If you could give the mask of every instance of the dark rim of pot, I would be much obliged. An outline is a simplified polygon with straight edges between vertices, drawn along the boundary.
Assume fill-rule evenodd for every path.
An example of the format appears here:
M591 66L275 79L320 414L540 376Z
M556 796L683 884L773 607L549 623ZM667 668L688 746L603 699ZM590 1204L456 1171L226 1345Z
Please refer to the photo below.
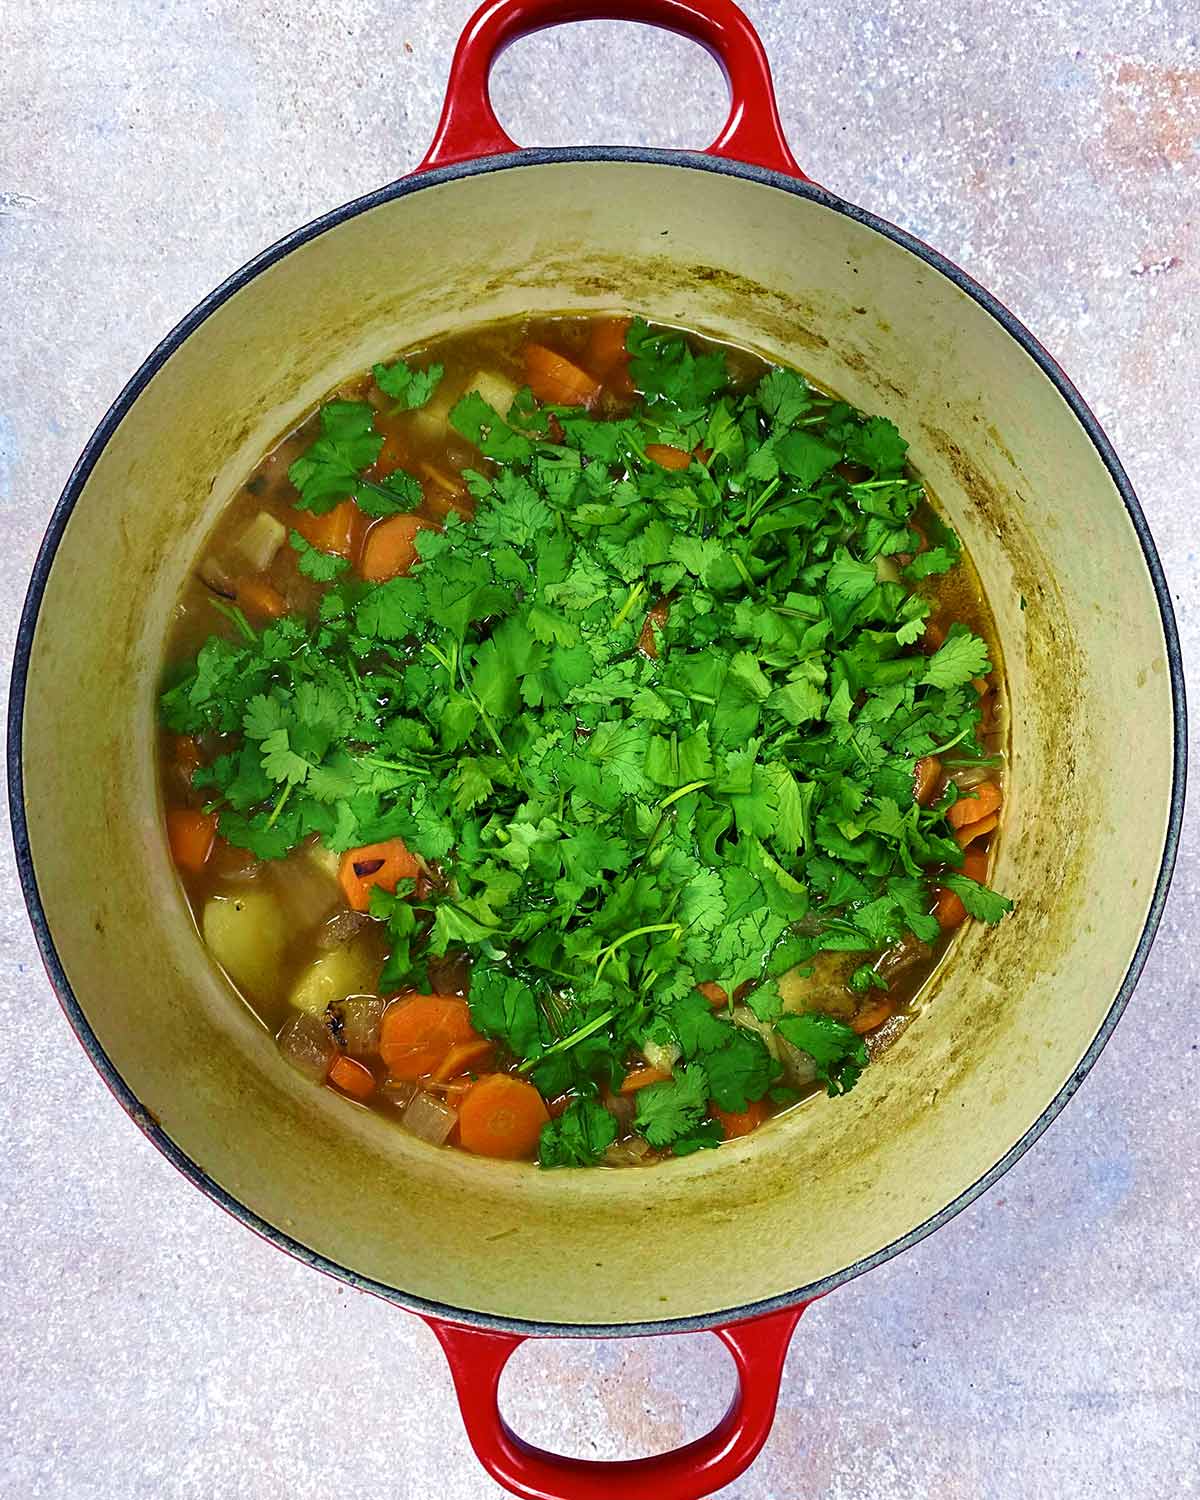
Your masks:
M1059 366L1015 316L957 266L907 232L813 184L777 172L699 153L623 148L533 149L449 166L398 181L340 207L289 234L256 256L203 299L157 346L126 385L85 446L54 511L35 564L17 635L8 718L9 801L19 874L36 937L48 974L74 1030L111 1092L143 1132L180 1172L235 1218L293 1256L361 1290L369 1291L412 1312L452 1322L526 1335L597 1337L703 1330L773 1312L819 1296L892 1258L937 1230L994 1184L1042 1134L1071 1098L1098 1057L1127 1004L1148 955L1163 909L1180 837L1186 767L1186 709L1181 652L1168 588L1148 526L1132 487L1097 420ZM22 766L22 723L31 650L41 602L59 543L79 497L104 448L149 381L195 329L249 282L308 241L379 205L463 177L557 163L610 163L661 165L742 178L813 201L880 234L924 261L974 300L1016 340L1057 389L1098 452L1128 512L1153 583L1166 642L1173 699L1174 749L1170 814L1160 869L1148 915L1131 963L1102 1026L1068 1080L1025 1134L989 1169L941 1210L885 1247L826 1278L765 1300L687 1317L614 1324L548 1323L493 1315L420 1298L364 1276L327 1258L269 1223L219 1185L169 1138L117 1071L95 1035L66 978L42 905L31 855L24 801Z

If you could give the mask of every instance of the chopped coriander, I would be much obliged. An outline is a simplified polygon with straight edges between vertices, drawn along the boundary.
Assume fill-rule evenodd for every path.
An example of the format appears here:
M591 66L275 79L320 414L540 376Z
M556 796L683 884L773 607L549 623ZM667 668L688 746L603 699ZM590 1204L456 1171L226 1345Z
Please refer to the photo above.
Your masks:
M919 648L935 622L938 580L960 562L959 540L929 508L895 425L828 397L791 370L769 369L752 383L732 379L724 354L634 319L626 343L639 400L617 409L546 406L523 388L503 412L469 389L448 412L475 511L417 532L412 570L381 583L359 580L346 560L288 534L300 574L323 587L314 615L252 625L236 604L214 603L227 622L172 679L159 700L162 723L177 735L219 736L220 754L192 775L226 842L273 861L314 840L335 854L399 838L420 863L421 878L369 894L369 914L387 940L382 992L427 991L447 954L470 959L470 1019L496 1056L560 1105L540 1136L542 1166L595 1165L619 1135L610 1103L631 1065L651 1054L675 1060L669 1076L636 1090L624 1109L652 1149L684 1157L722 1139L722 1116L790 1102L809 1077L780 1039L806 1055L831 1096L851 1089L869 1060L862 1037L822 1009L791 1010L781 976L834 955L843 999L889 989L876 960L896 945L937 943L934 888L955 893L970 916L996 923L1013 903L967 876L947 815L958 793L952 780L929 807L914 801L914 761L938 756L944 769L993 763L975 681L993 671L986 641L957 622L929 655ZM320 408L316 437L288 471L299 508L320 516L347 498L378 518L419 508L423 485L403 468L372 479L385 441L370 401L333 400ZM428 404L445 372L400 360L372 367L376 387L399 414ZM691 457L670 470L646 457L657 445ZM696 988L716 984L734 999L714 1007Z

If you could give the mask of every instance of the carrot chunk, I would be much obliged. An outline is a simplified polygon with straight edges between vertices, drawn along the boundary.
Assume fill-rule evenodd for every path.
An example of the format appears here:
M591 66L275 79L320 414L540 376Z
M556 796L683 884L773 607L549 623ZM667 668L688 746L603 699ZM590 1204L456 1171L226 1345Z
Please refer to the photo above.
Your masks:
M465 1150L479 1155L510 1160L529 1159L535 1153L542 1128L549 1121L549 1113L541 1096L533 1085L511 1074L496 1073L486 1076L473 1085L462 1102L458 1120L460 1143Z
M960 898L954 892L939 888L936 893L937 899L933 914L944 931L957 927L967 918L967 912ZM988 855L972 850L966 853L960 873L980 883L986 883L988 863Z
M641 1065L628 1071L619 1088L619 1093L623 1095L631 1094L651 1084L669 1081L672 1075L668 1070L650 1065Z
M711 981L707 981L696 986L697 990L713 1007L727 1005L729 998L728 993L721 985Z
M328 1075L328 1081L340 1090L360 1100L365 1100L373 1094L376 1086L375 1079L369 1068L355 1060L342 1056L335 1061Z
M342 855L339 867L339 881L347 902L352 909L365 912L369 909L371 888L377 886L386 892L394 892L400 879L415 879L420 871L420 863L399 837L350 850Z
M352 499L346 499L320 517L304 510L294 509L290 515L291 526L313 547L354 561L360 549L367 524L367 517Z
M657 660L659 656L656 632L664 626L669 614L669 605L666 600L659 600L647 614L638 642L638 650L651 660Z
M473 1071L472 1065L480 1062L494 1050L494 1044L484 1037L457 1043L451 1046L433 1073L434 1081L445 1082L467 1072Z
M965 849L977 839L990 833L998 826L999 817L998 813L993 813L988 816L970 823L955 832L955 838L960 848Z
M645 454L648 459L664 469L682 471L690 467L692 454L671 445L652 443L646 445Z
M942 768L940 760L933 756L924 756L915 761L914 768L914 800L921 806L928 806L933 797L941 777Z
M287 602L281 593L262 575L241 576L234 581L237 602L249 616L265 619L278 619L287 613Z
M467 1001L452 996L408 994L395 1001L384 1013L380 1033L380 1056L394 1079L414 1080L433 1075L442 1065L451 1049L462 1044L481 1040L472 1025Z
M169 846L177 868L196 874L201 871L211 855L216 835L217 816L189 809L170 809L166 815Z
M600 394L602 384L562 355L540 344L530 343L525 346L524 355L526 380L536 398L549 404L567 406L593 404Z
M963 796L951 806L947 813L947 819L953 828L959 829L969 824L982 820L999 811L1002 800L1000 789L994 782L983 782L970 793Z
M413 514L399 514L375 523L367 533L359 566L360 575L367 581L380 582L408 573L418 557L415 538L421 529L435 529L431 521Z
M634 394L634 386L628 370L629 357L626 342L631 320L628 316L597 320L591 325L585 356L585 365L590 372L616 395L627 399Z
M745 1110L737 1112L723 1111L710 1102L709 1109L712 1116L721 1123L725 1139L733 1139L747 1135L760 1126L768 1116L768 1108L765 1100L751 1101Z

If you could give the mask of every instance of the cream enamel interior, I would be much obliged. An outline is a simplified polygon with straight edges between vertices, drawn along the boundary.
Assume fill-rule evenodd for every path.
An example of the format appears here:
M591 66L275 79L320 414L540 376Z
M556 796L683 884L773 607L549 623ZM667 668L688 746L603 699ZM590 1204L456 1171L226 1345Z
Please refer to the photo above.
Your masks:
M234 1198L333 1262L411 1295L495 1316L607 1325L713 1314L830 1277L915 1228L969 1187L1028 1130L1069 1077L1106 1017L1144 926L1165 842L1172 773L1172 712L1164 635L1149 574L1126 510L1093 445L1049 380L988 312L918 257L844 214L756 181L659 162L557 162L482 172L388 201L302 245L237 292L171 354L119 426L87 481L58 550L34 638L24 727L26 800L36 875L51 934L76 997L113 1065L175 1143ZM924 1014L846 1100L812 1102L745 1141L648 1171L544 1172L434 1150L290 1072L202 950L166 855L156 794L151 724L165 621L182 579L221 507L270 441L339 380L382 356L444 331L523 311L621 308L708 331L795 365L860 406L892 416L977 562L1001 631L1011 689L1014 751L997 880L1020 904L999 930L971 924L934 980Z

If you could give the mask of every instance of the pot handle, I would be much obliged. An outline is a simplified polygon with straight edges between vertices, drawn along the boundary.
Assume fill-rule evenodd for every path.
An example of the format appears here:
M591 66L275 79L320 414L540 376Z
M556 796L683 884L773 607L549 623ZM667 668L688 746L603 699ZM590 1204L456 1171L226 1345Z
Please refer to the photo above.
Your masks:
M519 149L500 124L491 105L488 82L493 63L504 49L522 37L559 24L600 19L642 22L683 35L703 46L720 65L730 89L730 113L722 130L706 153L764 167L807 180L792 156L779 118L769 64L762 43L747 17L732 0L485 0L462 32L452 63L442 113L433 142L416 172Z
M783 1365L794 1328L807 1304L712 1330L733 1353L739 1384L729 1409L712 1432L680 1448L661 1455L626 1461L577 1460L531 1446L511 1430L498 1409L498 1386L501 1372L524 1337L426 1319L446 1353L470 1444L482 1465L498 1483L527 1500L699 1500L735 1480L754 1460L769 1434L776 1408Z

